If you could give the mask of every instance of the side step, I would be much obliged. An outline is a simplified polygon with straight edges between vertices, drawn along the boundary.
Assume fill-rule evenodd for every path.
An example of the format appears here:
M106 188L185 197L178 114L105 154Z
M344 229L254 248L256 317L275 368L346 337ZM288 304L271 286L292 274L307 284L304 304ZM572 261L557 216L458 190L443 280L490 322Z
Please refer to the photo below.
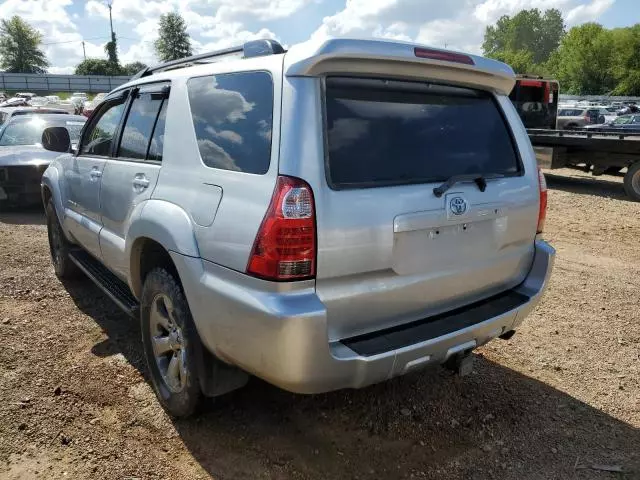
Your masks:
M127 284L121 280L97 260L85 251L81 250L73 250L69 254L71 260L108 296L126 313L130 316L137 319L139 316L139 303L132 294Z

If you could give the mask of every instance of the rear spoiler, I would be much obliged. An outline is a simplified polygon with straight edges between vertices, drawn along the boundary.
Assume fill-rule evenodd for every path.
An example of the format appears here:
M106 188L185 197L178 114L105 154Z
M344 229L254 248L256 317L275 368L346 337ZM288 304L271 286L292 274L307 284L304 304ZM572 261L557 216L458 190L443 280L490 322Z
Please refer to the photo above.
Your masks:
M515 83L515 75L511 67L503 63L482 57L427 47L411 43L371 40L339 39L332 39L321 42L307 42L293 46L285 55L284 70L286 76L308 76L341 75L390 77L420 80L434 80L439 82L450 83L486 90L490 90L506 95L510 93Z

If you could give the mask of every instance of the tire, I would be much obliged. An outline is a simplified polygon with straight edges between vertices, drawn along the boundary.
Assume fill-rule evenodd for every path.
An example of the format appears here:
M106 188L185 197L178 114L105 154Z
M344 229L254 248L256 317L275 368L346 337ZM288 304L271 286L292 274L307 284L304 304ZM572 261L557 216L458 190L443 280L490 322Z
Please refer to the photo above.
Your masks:
M177 278L165 268L155 268L146 276L143 287L140 315L142 338L145 356L152 384L159 401L167 413L174 417L182 418L192 415L202 401L202 394L197 372L197 356L199 340L184 293Z
M627 172L624 177L624 187L625 191L630 198L636 201L640 201L640 162L637 162L629 167Z
M47 229L50 251L52 262L56 276L61 279L68 279L77 277L80 271L70 258L69 253L71 249L71 243L67 240L57 216L51 199L47 204L46 209Z

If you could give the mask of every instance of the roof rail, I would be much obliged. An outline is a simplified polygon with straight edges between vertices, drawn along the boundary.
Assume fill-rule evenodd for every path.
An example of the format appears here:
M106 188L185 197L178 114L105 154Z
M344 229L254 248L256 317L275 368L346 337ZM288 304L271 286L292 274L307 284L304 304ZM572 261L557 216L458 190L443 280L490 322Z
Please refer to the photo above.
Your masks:
M268 39L260 39L247 42L240 46L233 47L191 56L159 64L152 67L147 67L141 70L133 76L130 80L134 80L151 75L157 72L182 68L201 63L207 63L206 60L242 53L242 58L249 58L268 55L285 53L284 49L280 43L274 40Z

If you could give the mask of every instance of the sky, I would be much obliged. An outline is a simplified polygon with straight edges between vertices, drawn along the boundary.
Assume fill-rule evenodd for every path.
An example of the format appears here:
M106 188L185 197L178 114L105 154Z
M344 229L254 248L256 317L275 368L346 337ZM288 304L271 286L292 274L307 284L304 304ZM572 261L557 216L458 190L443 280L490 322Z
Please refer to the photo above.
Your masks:
M117 35L120 59L123 64L138 61L148 64L157 63L153 48L159 15L171 11L177 11L185 18L195 54L239 44L255 38L273 38L288 46L313 38L344 37L376 37L404 40L480 54L484 28L505 14L512 15L525 8L558 8L562 12L568 27L588 21L596 21L609 28L625 26L640 22L640 0L158 0L111 0L114 29ZM83 58L83 40L87 57L105 58L104 45L109 39L109 12L106 0L5 0L0 2L0 18L5 19L18 14L42 33L44 48L51 64L49 73L73 73L74 68Z

